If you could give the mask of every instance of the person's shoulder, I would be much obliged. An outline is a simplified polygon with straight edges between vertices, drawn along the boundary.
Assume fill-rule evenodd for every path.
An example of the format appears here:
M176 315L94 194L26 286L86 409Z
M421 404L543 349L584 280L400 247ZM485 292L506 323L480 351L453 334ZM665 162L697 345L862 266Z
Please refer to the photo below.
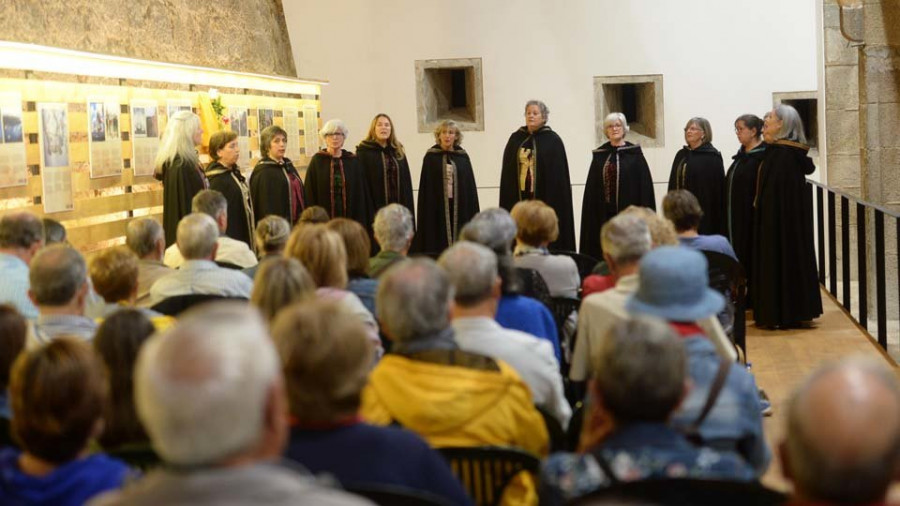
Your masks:
M589 454L563 453L554 453L542 461L540 481L542 488L551 489L564 498L569 499L587 494L592 491L609 484L609 480L593 456Z

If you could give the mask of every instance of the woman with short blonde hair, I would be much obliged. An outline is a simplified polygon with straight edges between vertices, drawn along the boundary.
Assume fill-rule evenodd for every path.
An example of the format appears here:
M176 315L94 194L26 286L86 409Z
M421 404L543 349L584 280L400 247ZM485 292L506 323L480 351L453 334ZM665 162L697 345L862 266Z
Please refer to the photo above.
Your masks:
M336 218L328 222L326 226L339 234L343 241L347 255L347 271L348 277L347 290L356 294L371 313L375 315L375 294L378 284L376 280L370 278L367 273L371 248L370 238L365 229L355 221L344 218Z
M272 322L280 310L296 302L307 300L315 296L316 286L306 269L299 261L293 258L278 257L270 260L261 265L254 280L254 286L250 299L251 304L258 308L266 321Z
M564 255L551 255L547 248L549 244L556 240L559 234L558 218L553 208L539 200L524 200L517 203L510 214L517 227L514 261L516 267L537 270L546 283L551 296L576 298L581 281L577 266L571 257Z

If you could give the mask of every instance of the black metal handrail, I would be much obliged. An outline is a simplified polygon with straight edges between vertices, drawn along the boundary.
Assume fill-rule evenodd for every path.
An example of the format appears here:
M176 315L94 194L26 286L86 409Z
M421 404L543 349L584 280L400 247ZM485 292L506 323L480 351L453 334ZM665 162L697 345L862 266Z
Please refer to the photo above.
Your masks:
M807 179L810 196L815 192L816 213L818 274L820 283L825 287L826 267L828 275L828 290L837 300L837 267L836 201L840 198L841 250L841 271L842 287L840 300L842 305L852 317L850 275L851 268L850 235L850 216L851 201L856 207L856 223L857 235L855 256L857 261L858 285L858 317L854 318L860 326L867 329L868 319L868 306L867 217L871 213L874 224L875 244L874 248L876 293L877 342L883 349L887 350L887 327L885 245L884 220L886 216L894 219L897 235L897 247L900 252L900 214L883 206L869 202L818 182ZM825 256L826 231L827 237L828 263ZM900 271L900 255L898 255L898 271ZM898 284L898 295L900 295L900 284Z

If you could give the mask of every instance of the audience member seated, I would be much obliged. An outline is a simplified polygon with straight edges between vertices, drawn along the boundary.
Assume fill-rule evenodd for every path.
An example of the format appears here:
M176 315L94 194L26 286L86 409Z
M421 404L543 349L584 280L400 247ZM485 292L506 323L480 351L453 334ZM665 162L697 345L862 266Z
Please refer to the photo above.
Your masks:
M415 433L396 427L382 427L364 423L359 417L360 396L372 365L373 353L363 326L334 301L312 301L292 306L281 313L273 326L272 334L281 358L291 412L291 435L286 457L296 461L315 474L326 473L335 477L347 488L376 485L391 485L440 495L451 504L472 504L465 492L450 470L445 460Z
M316 224L294 228L285 250L285 255L299 260L307 270L315 283L318 298L339 301L345 308L365 325L370 340L376 348L376 357L380 357L384 352L378 332L378 325L373 314L366 308L357 295L346 289L348 279L347 268L347 253L340 235L330 229L326 225Z
M0 448L14 445L10 431L10 425L12 417L12 413L9 396L10 375L13 363L19 355L25 348L28 326L27 321L11 304L0 304Z
M212 217L217 225L219 235L217 239L218 247L214 261L235 266L242 269L257 265L258 259L246 242L228 237L226 231L228 224L228 206L226 198L219 192L215 190L202 190L192 198L192 213L202 213ZM183 252L178 248L177 242L165 251L164 263L173 268L179 268L186 261Z
M134 309L123 309L107 317L99 327L93 342L94 349L105 366L108 395L103 410L104 429L98 440L101 446L107 451L138 449L150 450L149 439L136 413L134 402L133 372L138 353L143 344L155 331L153 324L141 311Z
M593 358L596 373L590 383L589 401L586 410L581 444L585 451L580 454L555 454L544 462L541 479L541 505L556 505L618 482L662 478L698 478L750 481L756 477L754 471L734 454L695 446L667 423L692 387L686 370L688 361L684 346L674 331L663 321L649 317L637 317L632 320L617 323Z
M671 221L675 227L681 245L702 251L711 251L727 255L736 260L736 255L728 239L721 235L699 235L698 231L699 225L704 213L697 198L687 190L672 190L663 198L663 210L665 218Z
M175 272L159 279L151 288L151 306L167 298L181 295L200 294L249 298L253 285L252 280L240 271L219 267L213 260L217 255L219 228L214 220L204 213L193 213L182 218L177 229L176 244L185 258L183 265Z
M551 296L577 298L581 281L577 266L571 257L564 255L551 255L547 249L548 245L556 240L559 234L558 219L555 210L540 200L523 200L514 205L511 211L511 216L517 228L514 254L516 267L533 269L538 271L548 286Z
M455 340L449 318L452 290L447 276L431 259L413 259L396 264L381 276L377 297L378 315L384 332L394 342L392 353L384 357L373 370L363 391L361 415L368 421L381 426L396 425L416 432L433 446L506 446L517 447L539 456L547 455L548 435L541 416L534 406L530 390L510 365L493 359L461 350ZM536 504L536 491L532 477L524 472L505 491L503 504Z
M552 314L544 304L522 293L522 285L520 274L515 266L511 249L512 243L516 235L516 226L506 209L493 208L478 213L465 225L460 233L460 240L471 241L488 247L497 255L498 267L502 282L502 294L495 318L499 324L505 328L522 331L550 341L553 345L557 360L562 360L557 326Z
M38 343L46 343L59 336L72 336L88 341L93 339L97 326L94 320L85 316L85 307L89 288L85 260L78 251L68 246L57 244L42 249L34 257L31 263L29 277L31 286L29 294L39 311L39 315L34 325L34 336Z
M644 256L640 265L640 282L637 292L628 299L626 307L630 314L647 314L667 320L683 339L688 359L689 373L694 388L672 419L673 426L698 438L703 444L722 451L731 451L741 456L761 475L768 468L770 453L763 436L762 417L758 389L752 375L746 369L731 358L721 357L703 329L694 322L715 315L724 305L724 298L708 286L707 261L699 252L688 248L667 246L655 249ZM719 392L705 419L700 417L722 367L728 367Z
M263 262L256 278L250 300L251 304L257 307L267 323L271 323L281 309L295 303L315 298L316 285L304 266L297 259L280 257Z
M374 316L375 312L375 294L378 282L367 275L371 244L369 235L363 226L354 220L343 218L334 218L327 223L327 227L341 236L347 253L347 259L348 281L346 289L357 295L365 306Z
M283 217L276 215L270 215L261 219L257 224L254 234L255 243L260 256L259 263L242 271L254 280L261 265L266 261L277 258L281 258L284 249L291 232L290 224Z
M412 244L415 231L414 220L411 211L401 204L393 203L381 208L376 214L373 226L375 239L381 250L373 257L369 259L368 274L371 278L376 279L392 265L406 257Z
M297 471L274 463L284 450L288 435L286 398L277 353L256 310L234 301L202 306L186 314L170 330L149 338L139 353L134 375L137 412L157 453L167 465L151 471L141 479L130 483L123 490L97 498L91 506L118 505L141 506L172 504L209 505L221 504L334 505L369 504L342 492L329 490Z
M42 218L42 223L44 235L44 245L59 244L63 244L68 245L67 236L67 232L64 226L59 222L55 220L47 218Z
M326 209L320 206L309 206L302 212L298 220L298 224L325 224L331 219Z
M526 333L502 328L494 319L501 292L501 280L498 274L496 255L489 249L476 243L461 241L445 250L438 262L448 275L454 290L454 298L450 313L456 342L462 350L487 356L508 363L529 387L535 404L557 419L563 428L567 427L571 414L571 409L565 397L558 361L554 357L552 345L547 341Z
M95 292L103 299L104 304L97 306L96 314L92 314L98 322L123 309L135 307L138 292L139 262L135 254L125 246L115 246L101 251L92 258L89 267L89 273ZM150 320L157 330L163 330L173 323L173 318L161 314L148 308L142 308L138 310Z
M71 338L60 338L19 356L13 368L10 389L13 413L12 431L22 450L8 448L0 451L0 504L17 505L80 506L96 494L121 487L129 472L126 464L101 454L88 455L87 448L90 440L98 436L103 426L102 413L106 392L101 363L87 344Z
M900 387L895 373L880 360L854 358L822 367L803 382L795 392L788 406L786 437L780 448L782 474L794 485L794 504L840 504L845 505L886 504L889 487L896 478L900 461Z
M155 281L175 271L163 263L163 257L165 249L165 234L161 225L154 219L146 217L144 218L137 218L129 222L126 231L126 244L129 249L136 254L139 259L138 268L138 291L136 305L143 307L149 307L150 297L150 290Z
M38 310L27 294L30 288L29 277L29 265L33 257L43 246L43 229L41 220L31 213L18 213L8 214L0 218L0 277L3 281L0 285L0 303L12 304L19 312L29 320L35 320L38 316Z

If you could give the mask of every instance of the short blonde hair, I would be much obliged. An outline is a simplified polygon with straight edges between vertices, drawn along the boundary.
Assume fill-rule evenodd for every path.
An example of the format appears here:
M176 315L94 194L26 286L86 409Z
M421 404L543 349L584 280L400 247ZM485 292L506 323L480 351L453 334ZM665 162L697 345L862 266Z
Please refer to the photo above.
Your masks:
M514 205L510 214L515 222L517 229L517 238L526 244L533 246L540 246L541 244L555 241L559 236L558 218L554 209L542 201L538 200L523 200Z
M366 336L365 328L359 320L350 316L336 301L313 300L291 306L280 313L272 326L272 335L282 363L291 414L304 423L329 422L345 416L356 414L360 406L361 392L366 383L373 358L373 349Z
M316 285L306 269L299 261L293 258L284 258L279 257L266 260L262 262L256 275L253 289L250 299L251 304L257 307L265 320L271 322L281 309L293 303L311 298L315 293Z
M455 145L461 145L463 138L463 134L458 125L455 121L451 120L444 120L438 124L433 132L436 143L440 144L440 136L443 131L447 130L451 130L455 131L456 135Z
M660 216L654 210L644 207L631 205L619 213L621 214L634 214L642 219L647 225L651 234L652 246L654 248L662 246L676 246L679 244L678 237L672 222Z
M309 272L317 287L330 287L344 289L348 281L347 264L347 256L343 241L338 233L328 229L326 225L318 224L310 224L295 229L288 241L285 251L285 256L295 258L300 261Z
M137 256L126 246L116 246L97 253L91 260L89 267L89 274L95 291L108 303L113 303L128 300L138 285L139 265Z

